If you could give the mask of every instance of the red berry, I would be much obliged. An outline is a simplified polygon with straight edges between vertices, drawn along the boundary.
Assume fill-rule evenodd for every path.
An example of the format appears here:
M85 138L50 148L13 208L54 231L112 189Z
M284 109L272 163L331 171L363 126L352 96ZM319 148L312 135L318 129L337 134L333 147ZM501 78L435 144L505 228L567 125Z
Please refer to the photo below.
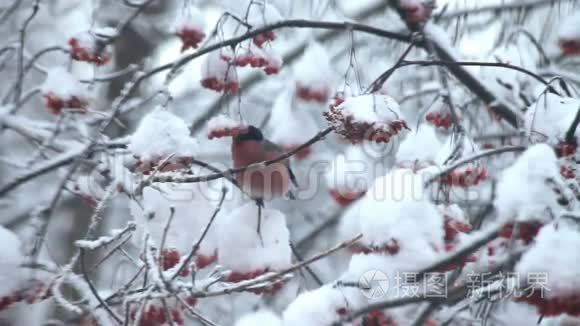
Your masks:
M190 48L197 48L200 42L205 38L205 34L201 31L194 29L188 28L184 28L177 33L182 42L182 46L181 50L182 52Z

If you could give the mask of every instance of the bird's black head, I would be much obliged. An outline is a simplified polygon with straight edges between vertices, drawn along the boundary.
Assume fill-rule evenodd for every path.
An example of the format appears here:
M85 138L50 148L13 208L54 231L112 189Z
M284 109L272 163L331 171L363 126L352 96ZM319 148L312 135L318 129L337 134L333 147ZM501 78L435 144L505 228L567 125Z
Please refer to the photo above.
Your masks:
M264 138L262 132L257 128L251 125L249 125L246 131L242 133L241 133L235 137L235 141L247 141L251 140L256 141L262 141Z

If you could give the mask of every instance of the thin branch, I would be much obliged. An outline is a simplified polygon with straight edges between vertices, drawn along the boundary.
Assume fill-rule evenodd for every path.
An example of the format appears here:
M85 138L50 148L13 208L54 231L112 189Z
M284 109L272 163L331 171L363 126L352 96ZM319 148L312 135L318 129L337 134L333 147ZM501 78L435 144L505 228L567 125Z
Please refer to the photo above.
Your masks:
M528 148L525 146L507 146L502 148L487 150L457 162L450 166L445 168L445 169L429 179L425 183L426 187L430 185L453 171L458 168L462 166L486 157L497 155L510 152L521 152L526 150Z
M173 280L183 271L192 260L195 255L199 249L202 243L209 231L215 219L220 211L226 196L227 192L227 188L222 188L222 191L219 203L214 211L197 242L193 245L192 249L189 254L171 278Z
M116 322L121 325L123 323L121 319L107 304L101 297L89 277L86 270L85 259L85 254L84 249L80 248L80 262L81 270L83 277L89 288L94 297L96 298L99 303Z
M580 108L578 108L577 112L573 121L565 135L565 139L566 143L571 144L576 144L577 142L576 135L575 137L576 130L580 122Z

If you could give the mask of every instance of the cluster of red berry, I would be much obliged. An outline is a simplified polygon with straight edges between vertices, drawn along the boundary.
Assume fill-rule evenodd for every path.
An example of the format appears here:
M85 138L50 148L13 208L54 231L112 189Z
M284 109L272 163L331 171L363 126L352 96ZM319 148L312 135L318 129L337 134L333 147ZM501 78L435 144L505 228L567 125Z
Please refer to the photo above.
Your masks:
M74 109L75 112L84 113L87 111L87 107L88 105L87 101L81 99L75 96L71 96L69 99L64 99L60 98L51 92L52 93L45 94L44 96L46 100L46 104L47 106L53 114L57 115L61 113L63 109Z
M558 157L566 157L575 155L577 150L577 144L562 142L560 142L556 148L556 153Z
M208 139L218 138L229 137L234 137L238 135L247 131L247 126L236 126L238 127L228 128L229 127L223 128L218 128L209 130L208 135L207 134Z
M170 317L172 322L178 325L184 325L185 322L180 312L176 309L168 309L170 316L166 316L166 310L161 305L149 304L147 308L143 312L137 324L140 326L158 326L165 325ZM137 318L136 314L136 310L132 310L130 314L130 319L134 321Z
M435 127L445 129L449 129L452 125L452 118L451 113L447 112L448 113L430 112L425 116L426 121L427 121L434 125Z
M563 314L567 314L573 316L580 316L580 294L568 295L564 297L557 297L547 298L541 289L530 289L520 296L515 299L516 301L525 302L534 306L536 306L539 312L543 316L558 316Z
M190 48L196 49L201 41L205 38L205 33L201 30L189 27L183 27L177 32L177 36L181 39L182 44L181 53Z
M342 110L332 105L329 110L323 113L326 120L334 127L334 131L355 144L359 143L365 140L372 141L378 143L388 143L392 137L397 136L402 129L410 130L404 120L395 120L388 123L371 123L363 121L357 121L351 114L344 114Z
M561 52L563 56L580 56L580 41L576 40L561 40L560 42L559 40L559 45Z
M380 310L374 310L369 313L363 317L360 323L356 324L358 326L364 326L368 325L379 326L398 326L398 324L392 317L388 315L384 312Z
M326 103L328 99L329 95L329 91L327 88L321 87L317 89L314 89L310 87L297 82L296 87L296 96L301 99L305 101L312 102Z
M257 46L261 48L262 48L263 44L269 41L273 41L277 38L276 37L275 33L272 31L268 31L257 35L253 37L253 43Z
M264 269L257 270L250 272L242 273L233 271L227 275L224 279L226 282L230 282L235 283L239 282L253 279L271 271L268 267ZM284 281L279 280L275 280L267 286L261 286L254 288L248 288L247 290L255 294L262 295L260 294L270 295L274 294L280 290L281 290L284 284Z
M448 214L443 213L444 221L444 252L451 252L455 251L459 243L457 235L470 232L472 230L472 226L466 221L461 220L452 216ZM444 272L453 270L458 268L463 267L468 263L477 261L477 257L473 254L463 258L456 262L450 264L444 267L440 272Z
M576 176L576 169L572 166L561 165L560 168L560 174L566 179L574 179Z
M163 249L161 253L160 260L161 267L165 271L175 267L179 264L181 256L178 250L173 248L169 248L167 249ZM189 275L191 271L190 271L189 267L185 267L180 271L179 276L185 277Z
M342 207L345 207L349 205L360 198L366 193L364 192L348 192L340 191L335 189L331 189L330 194L335 201Z
M449 215L444 215L444 228L445 232L444 239L445 243L452 243L457 240L457 236L461 233L468 233L472 230L472 226L466 221L460 220Z
M206 267L210 265L216 261L217 259L217 253L212 254L214 255L208 255L198 254L195 259L195 264L198 270Z
M469 187L477 185L481 182L487 179L488 175L487 170L482 167L476 167L472 168L471 167L461 170L455 170L443 176L441 182L444 184L451 186L465 187Z
M249 66L253 68L262 68L267 75L278 74L281 68L281 60L277 57L267 55L263 52L257 52L247 51L246 53L240 54L233 58L227 55L223 54L219 57L223 60L233 65L240 67L244 67Z
M99 66L103 65L109 62L112 56L110 52L106 51L106 47L103 46L101 50L100 47L95 40L95 44L89 48L90 47L83 47L78 39L73 37L69 39L68 43L70 47L70 54L72 59L75 60L90 63Z
M528 244L532 242L542 227L543 223L536 221L527 221L523 222L517 222L517 232L516 239L523 240L524 244ZM507 223L500 229L499 236L502 238L510 239L512 237L514 230L514 223Z
M7 308L13 304L20 302L25 302L28 304L32 304L48 299L52 295L50 289L45 286L42 282L36 281L31 285L24 289L15 291L11 294L0 297L0 312Z
M201 85L205 88L219 92L225 91L227 93L237 93L240 88L239 82L237 80L225 81L221 81L216 77L209 77L201 80Z

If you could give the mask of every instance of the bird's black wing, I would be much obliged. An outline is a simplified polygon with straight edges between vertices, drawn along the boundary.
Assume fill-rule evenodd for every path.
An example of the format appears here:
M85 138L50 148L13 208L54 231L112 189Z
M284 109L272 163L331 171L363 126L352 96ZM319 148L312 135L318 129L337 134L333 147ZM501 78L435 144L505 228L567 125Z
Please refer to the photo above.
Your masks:
M262 142L262 147L264 151L271 152L278 152L281 156L284 152L284 151L281 147L274 143L266 139L265 138ZM290 179L294 186L298 188L298 186L296 178L291 168L288 160L284 160L284 163L287 168L289 175Z

